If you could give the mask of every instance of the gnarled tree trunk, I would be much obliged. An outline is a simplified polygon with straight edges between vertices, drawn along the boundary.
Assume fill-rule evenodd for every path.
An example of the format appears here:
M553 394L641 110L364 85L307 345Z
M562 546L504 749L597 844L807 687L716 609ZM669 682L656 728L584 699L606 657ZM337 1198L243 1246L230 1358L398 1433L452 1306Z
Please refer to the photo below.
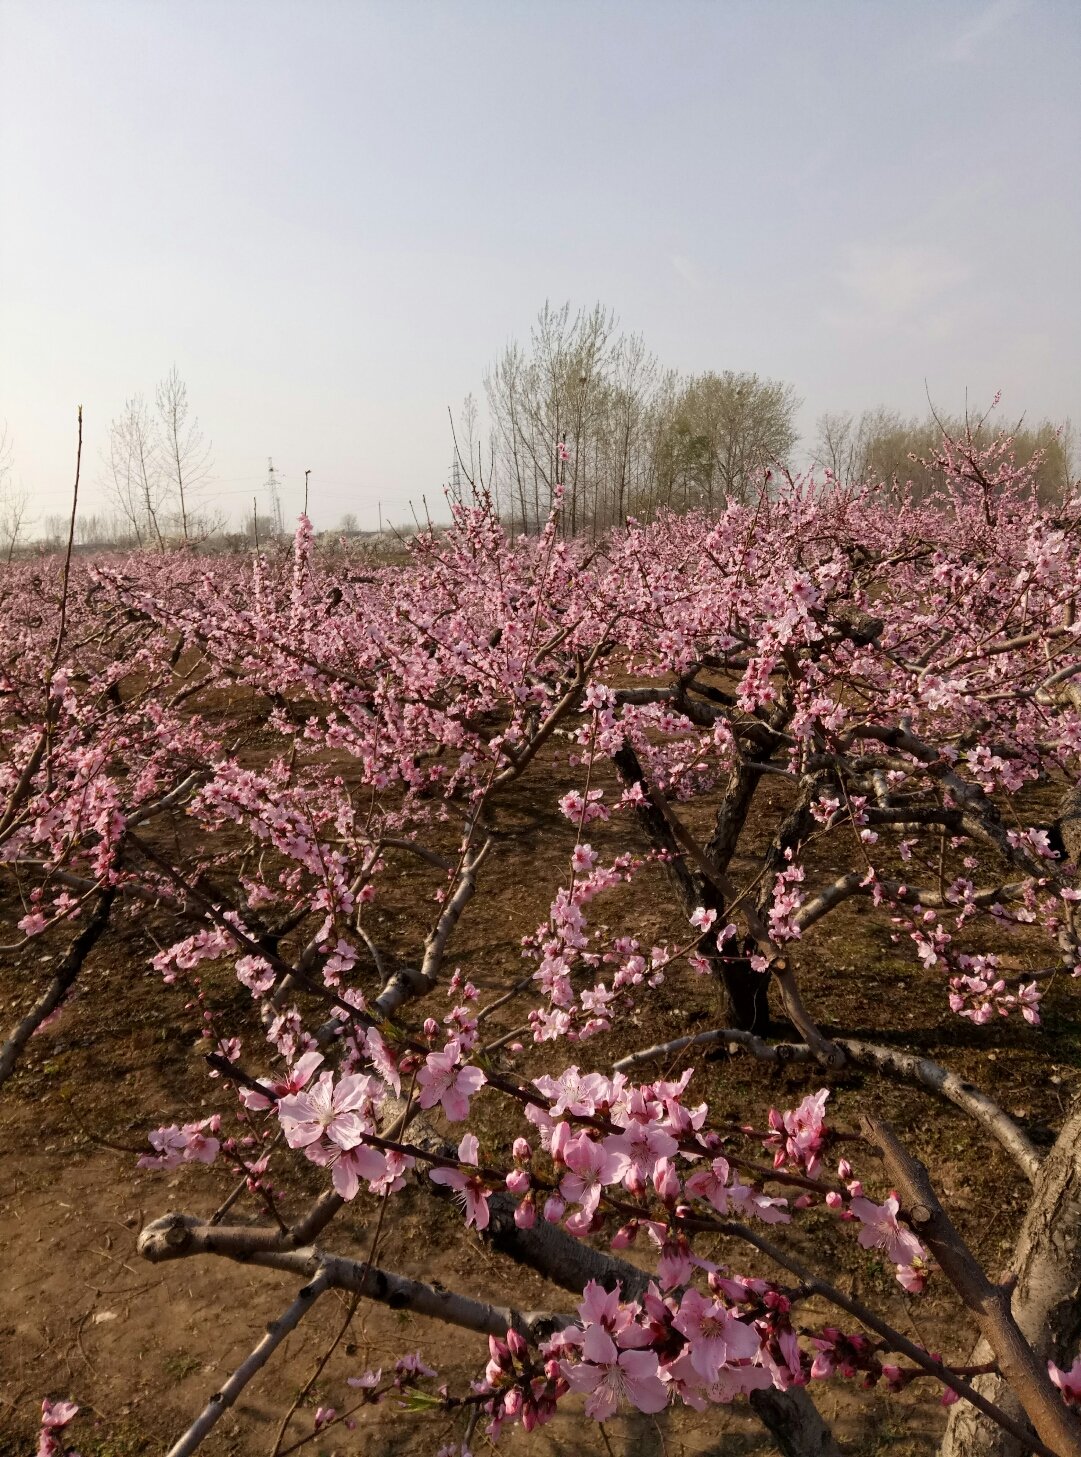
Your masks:
M1034 1184L1032 1200L1021 1229L1010 1270L1018 1277L1011 1307L1018 1327L1042 1359L1053 1359L1060 1367L1072 1364L1081 1335L1081 1101L1072 1110L1051 1152L1043 1161ZM940 1457L1022 1457L1025 1448L962 1401L952 1409ZM1021 1408L1001 1377L980 1377L973 1383L983 1394L1023 1421ZM993 1358L989 1348L982 1340L973 1352L973 1364Z

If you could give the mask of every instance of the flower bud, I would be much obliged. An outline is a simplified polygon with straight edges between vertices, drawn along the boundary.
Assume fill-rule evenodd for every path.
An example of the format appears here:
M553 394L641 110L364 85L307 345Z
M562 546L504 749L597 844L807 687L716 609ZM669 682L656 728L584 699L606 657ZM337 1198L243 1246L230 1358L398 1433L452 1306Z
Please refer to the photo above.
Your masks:
M552 1195L546 1200L543 1210L543 1218L550 1223L558 1223L564 1214L566 1206L564 1201L557 1195Z

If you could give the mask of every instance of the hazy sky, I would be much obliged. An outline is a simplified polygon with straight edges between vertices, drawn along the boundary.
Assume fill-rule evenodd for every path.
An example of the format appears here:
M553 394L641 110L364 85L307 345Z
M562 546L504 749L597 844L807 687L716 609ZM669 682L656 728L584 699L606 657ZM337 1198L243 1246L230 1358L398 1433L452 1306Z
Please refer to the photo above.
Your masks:
M790 381L805 401L800 421L809 432L821 410L879 405L920 413L928 391L945 410L985 402L1001 387L1009 414L1081 418L1081 2L1048 0L792 0L651 0L426 0L0 0L0 413L14 444L14 466L40 517L70 498L76 404L86 407L88 509L110 420L176 363L215 451L216 497L239 516L273 454L291 513L310 467L316 523L327 526L351 509L365 526L441 489L451 454L445 407L482 388L485 367L510 337L524 336L543 302L605 303L670 366L746 369Z

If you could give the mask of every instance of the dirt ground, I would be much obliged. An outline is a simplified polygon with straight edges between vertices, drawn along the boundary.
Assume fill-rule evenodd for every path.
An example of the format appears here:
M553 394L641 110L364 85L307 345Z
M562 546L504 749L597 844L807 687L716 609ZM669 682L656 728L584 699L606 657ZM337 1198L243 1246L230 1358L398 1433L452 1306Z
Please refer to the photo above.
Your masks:
M135 1253L140 1226L172 1208L208 1215L234 1182L227 1169L190 1167L169 1175L136 1169L148 1127L209 1112L219 1087L207 1081L184 987L167 988L147 966L166 924L148 908L119 918L99 946L59 1019L33 1040L0 1105L0 1457L30 1453L41 1396L76 1400L83 1410L70 1435L84 1457L164 1453L295 1294L296 1278L210 1258L150 1266ZM1019 1021L980 1029L949 1014L941 978L921 970L860 902L848 902L796 952L803 997L826 1031L878 1040L927 1054L972 1078L1016 1116L1036 1142L1047 1145L1081 1084L1081 1004L1075 983L1056 983L1047 991L1042 1029ZM959 1227L994 1271L1003 1268L1026 1201L1025 1181L995 1143L949 1105L854 1069L828 1075L838 1125L852 1129L861 1105L888 1117L928 1165ZM456 933L451 955L490 1000L523 973L518 939L543 919L569 845L551 773L537 769L519 786L505 814L506 835ZM377 1260L386 1267L483 1298L534 1308L570 1309L572 1298L479 1244L452 1209L411 1188L393 1201ZM621 1417L602 1432L575 1408L532 1437L509 1431L499 1449L509 1454L632 1454L769 1453L773 1443L745 1406L668 1414L662 1428L646 1417ZM481 1337L364 1303L284 1443L309 1434L315 1404L343 1405L345 1379L415 1349L459 1392L483 1369L487 1346ZM921 1301L906 1300L890 1273L823 1213L801 1223L805 1249L828 1250L834 1279L876 1304L897 1326L949 1359L967 1355L973 1334L938 1280ZM266 1457L282 1414L343 1321L347 1300L333 1292L284 1344L203 1446L206 1453ZM933 1452L945 1415L934 1401L895 1398L824 1382L813 1393L848 1451L912 1457ZM633 1049L720 1024L722 1005L714 983L680 971L636 1014L582 1049L581 1065L603 1067ZM724 1056L699 1058L693 1088L723 1118L791 1104L824 1083L820 1069L792 1066L774 1070ZM354 1433L337 1428L300 1450L324 1456L411 1457L462 1437L461 1421L401 1412L387 1404L361 1414ZM405 858L367 925L387 952L413 960L427 928L415 911L432 872ZM639 934L681 934L661 872L651 870L596 911L617 925L621 896L634 899ZM42 947L36 942L0 963L0 1029L11 1024L43 979ZM326 1247L364 1259L378 1214L375 1200L362 1194L323 1236ZM248 997L224 971L209 970L205 983L213 1004L254 1031ZM482 1094L476 1105L483 1144L503 1145L515 1133L495 1095ZM591 835L595 848L608 854L628 830L622 821ZM742 848L746 870L765 844L763 817ZM13 898L0 904L0 935L6 943L18 910ZM737 1270L757 1269L740 1250L718 1248ZM507 1030L529 1010L524 1000L500 1013ZM527 1050L516 1071L540 1071L544 1054ZM317 1170L302 1166L296 1187L318 1189Z

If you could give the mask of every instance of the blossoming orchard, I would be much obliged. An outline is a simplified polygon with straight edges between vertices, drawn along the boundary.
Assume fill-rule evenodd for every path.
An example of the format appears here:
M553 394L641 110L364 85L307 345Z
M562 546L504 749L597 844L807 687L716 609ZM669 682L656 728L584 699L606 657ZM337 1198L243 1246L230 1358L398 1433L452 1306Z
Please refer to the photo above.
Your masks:
M578 1451L622 1440L626 1451L716 1451L732 1411L751 1412L767 1447L800 1457L842 1450L826 1414L886 1398L949 1454L1081 1454L1081 1101L1038 1130L989 1092L998 1063L1079 1015L1081 824L1081 497L1044 507L1006 441L944 440L934 496L906 502L824 480L793 479L715 517L663 515L587 545L564 534L558 490L543 532L512 539L486 499L455 509L451 528L421 532L394 561L319 543L302 517L290 553L48 556L9 566L0 584L0 862L7 959L23 956L0 1063L5 1100L19 1099L26 1058L93 1007L109 940L137 921L156 947L127 976L151 982L159 1022L197 1029L203 1105L145 1104L115 1166L147 1171L136 1266L179 1292L193 1264L216 1262L222 1284L288 1276L290 1298L213 1377L161 1450L183 1457L240 1426L252 1382L273 1402L271 1451L369 1452L371 1423L393 1419L399 1450L460 1456L496 1445L525 1453L573 1411ZM932 1131L967 1124L1003 1188L970 1228L991 1229L1010 1195L1027 1210L1000 1259L983 1258L950 1208L956 1173ZM86 1364L39 1364L39 1453L61 1454L99 1440ZM468 1260L419 1280L384 1255L404 1202L454 1222ZM335 1330L296 1389L266 1376L329 1301ZM350 1331L376 1306L395 1310L417 1336L368 1365ZM470 1374L449 1376L424 1343L440 1326L456 1328ZM874 1037L844 1015L873 975L880 988ZM953 1029L930 1057L911 1005ZM913 1112L903 1123L882 1115L899 1086ZM483 914L500 930L478 951L469 928ZM922 1334L927 1301L954 1348ZM547 1291L543 1308L524 1308L520 1289ZM836 928L857 925L857 955Z

